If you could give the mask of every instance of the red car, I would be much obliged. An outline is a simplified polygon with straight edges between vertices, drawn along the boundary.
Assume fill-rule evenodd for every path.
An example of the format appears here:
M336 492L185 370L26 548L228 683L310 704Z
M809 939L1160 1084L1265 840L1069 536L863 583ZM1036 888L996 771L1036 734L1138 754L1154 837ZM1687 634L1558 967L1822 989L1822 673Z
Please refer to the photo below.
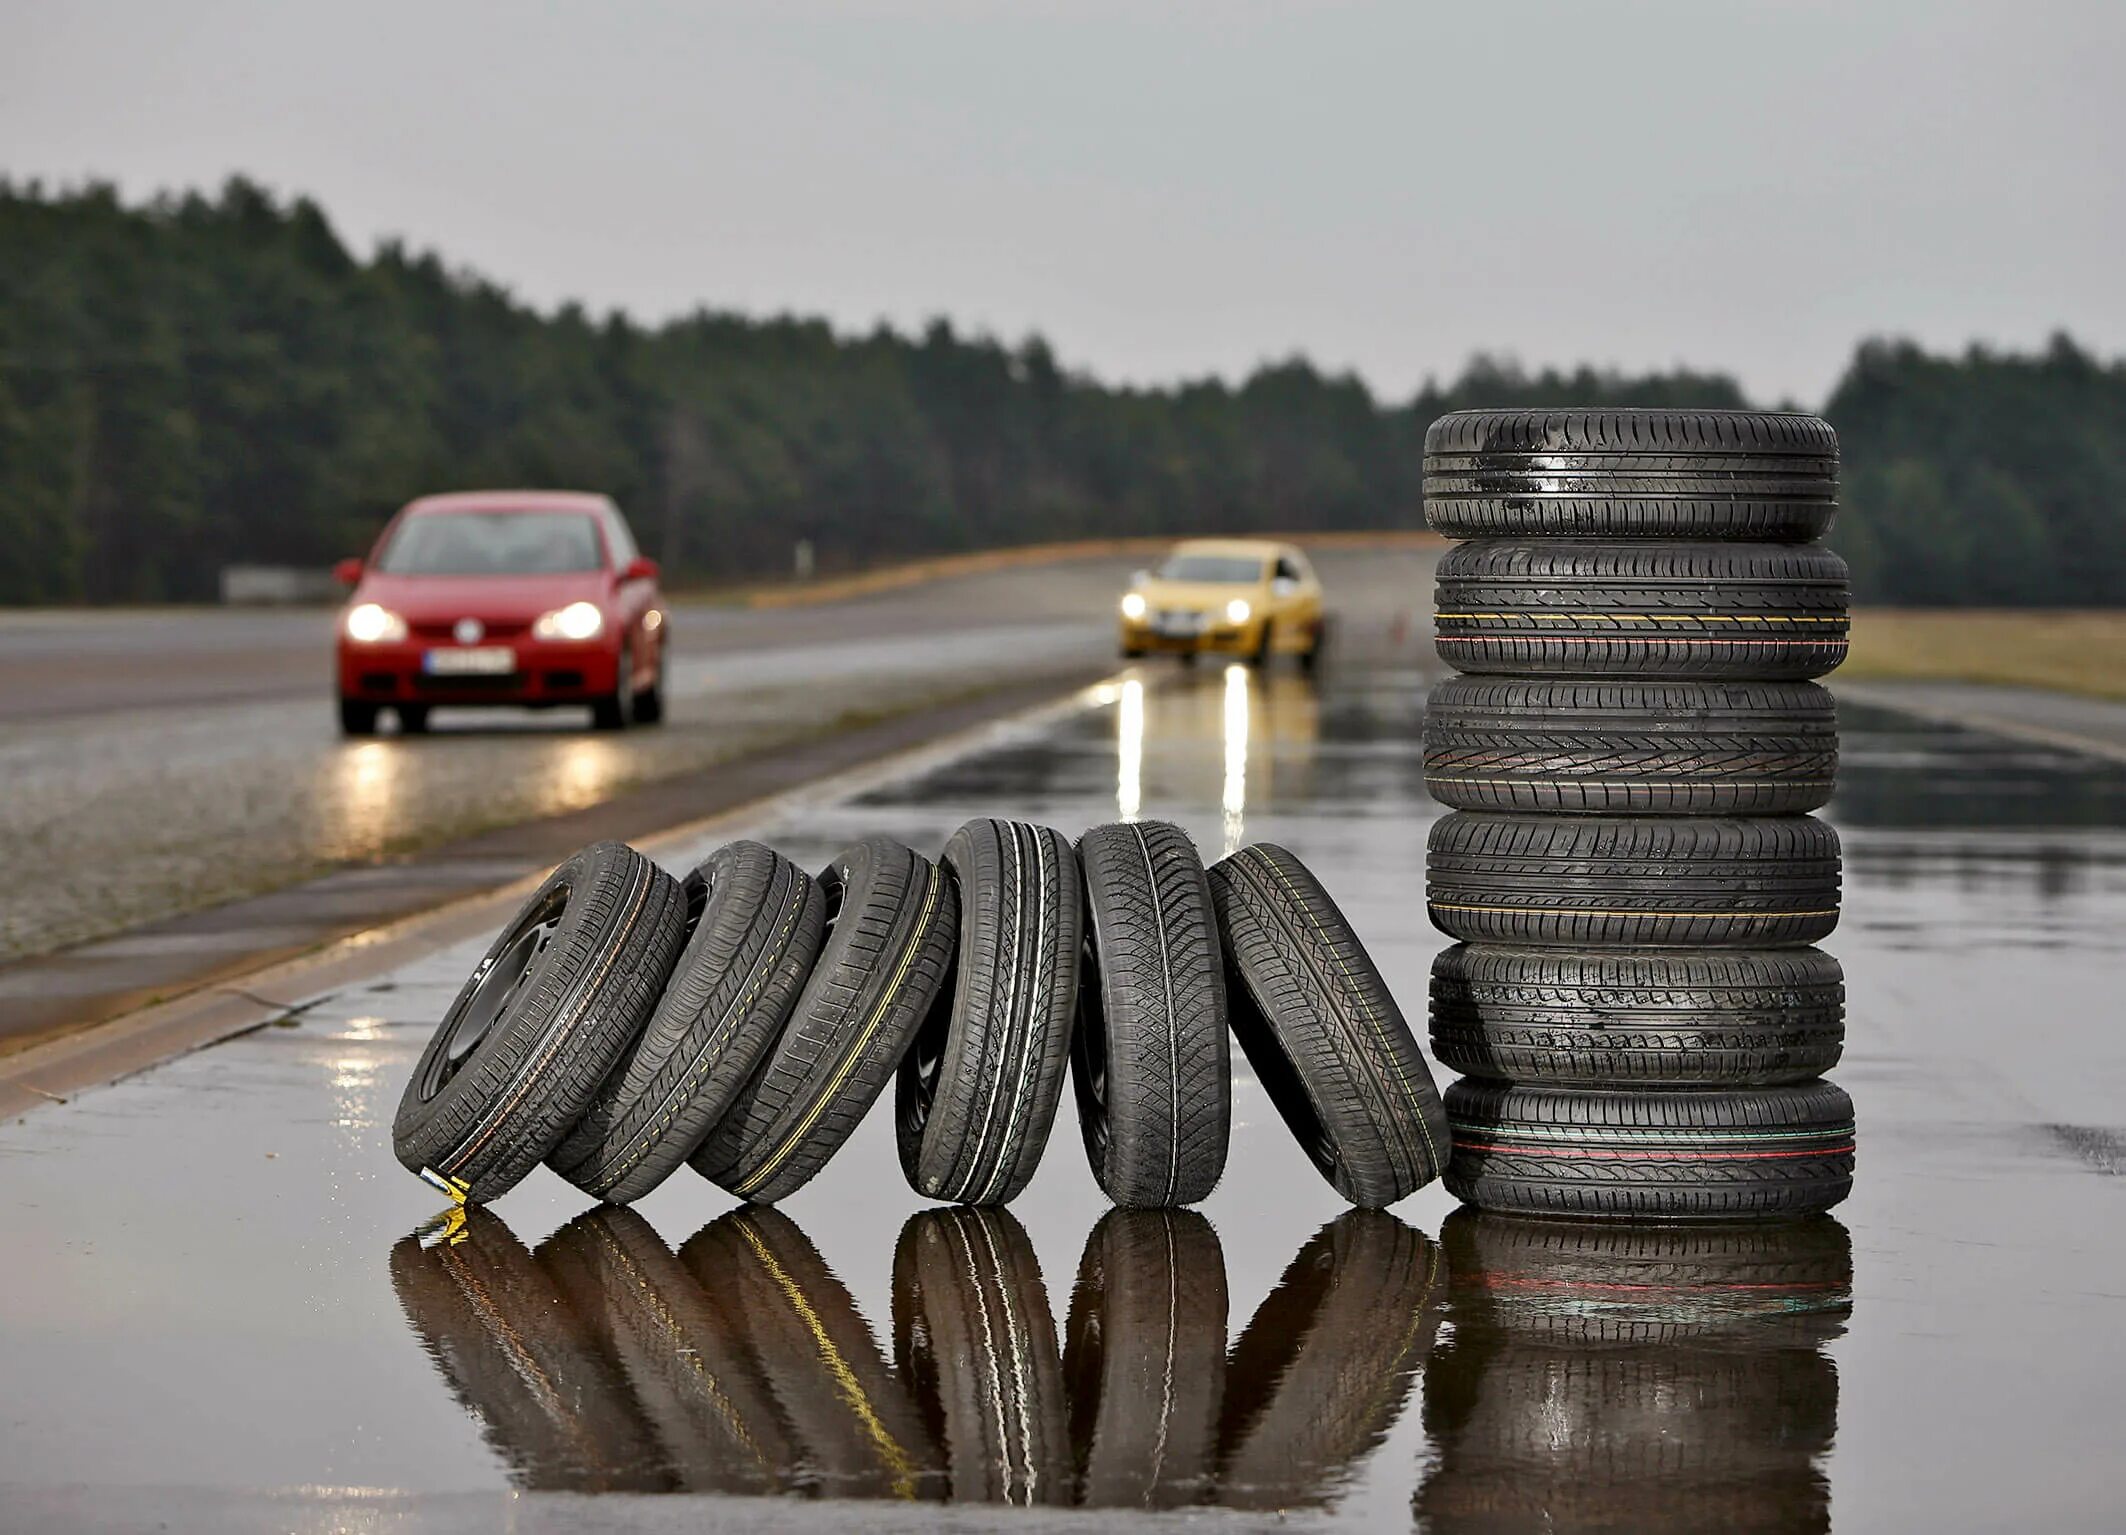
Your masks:
M667 621L654 562L641 556L619 509L606 496L573 492L489 491L430 496L409 503L388 524L367 561L341 561L337 575L354 589L338 624L338 699L341 728L350 737L374 734L381 707L393 709L404 732L425 731L431 707L495 704L540 708L563 704L588 705L598 728L612 730L662 720Z

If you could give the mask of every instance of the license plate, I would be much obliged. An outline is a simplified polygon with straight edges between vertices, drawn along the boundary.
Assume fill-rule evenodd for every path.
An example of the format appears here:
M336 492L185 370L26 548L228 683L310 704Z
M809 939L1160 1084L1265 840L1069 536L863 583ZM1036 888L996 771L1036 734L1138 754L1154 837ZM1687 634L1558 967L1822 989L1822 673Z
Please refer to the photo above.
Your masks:
M1160 635L1171 637L1183 637L1197 635L1203 627L1202 614L1189 612L1161 612L1157 617L1155 628Z
M493 675L511 673L515 667L515 654L511 648L505 646L428 650L424 657L424 670L431 675Z

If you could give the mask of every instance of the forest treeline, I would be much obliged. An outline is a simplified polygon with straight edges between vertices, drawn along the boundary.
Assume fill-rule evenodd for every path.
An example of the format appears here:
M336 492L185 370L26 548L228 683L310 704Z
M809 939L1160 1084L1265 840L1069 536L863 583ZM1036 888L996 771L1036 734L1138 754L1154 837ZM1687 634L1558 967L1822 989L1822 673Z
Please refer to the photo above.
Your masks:
M218 192L127 205L107 186L57 191L0 181L0 603L208 599L227 563L321 564L365 548L390 510L416 493L453 487L535 485L608 490L678 584L783 574L795 540L811 540L823 571L922 554L1101 535L1421 526L1421 438L1430 418L1454 407L1558 404L1736 407L1748 403L1731 378L1695 373L1531 372L1488 358L1398 404L1298 359L1264 366L1236 386L1212 380L1158 389L1112 387L1063 368L1039 338L1010 346L936 322L921 333L840 334L821 321L706 313L651 327L569 306L540 313L493 283L392 243L365 260L347 249L319 208L234 179ZM1845 505L1835 535L1865 599L1888 602L2101 605L2126 603L2126 365L2094 359L2062 336L2040 355L1933 356L1902 342L1864 344L1825 408L1843 438Z

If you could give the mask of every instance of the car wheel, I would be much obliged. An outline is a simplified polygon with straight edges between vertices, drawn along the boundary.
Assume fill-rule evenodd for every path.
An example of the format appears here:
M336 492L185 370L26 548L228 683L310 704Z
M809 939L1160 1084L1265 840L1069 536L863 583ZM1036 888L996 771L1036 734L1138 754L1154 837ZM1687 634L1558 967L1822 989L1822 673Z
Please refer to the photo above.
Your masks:
M339 727L342 734L348 737L366 737L375 735L379 711L376 705L349 699L341 698L338 702Z
M462 1200L487 1201L509 1190L565 1139L648 1021L679 956L685 936L686 899L677 881L624 844L606 842L582 850L555 869L489 949L440 1023L407 1083L392 1128L394 1151L402 1164Z
M1267 666L1272 655L1273 629L1272 623L1265 620L1261 627L1257 642L1253 649L1245 658L1246 664L1252 667L1261 668Z
M1319 670L1330 636L1330 623L1326 615L1316 620L1312 641L1308 649L1300 655L1300 666L1305 673L1312 674Z
M1179 651L1179 660L1182 665L1192 667L1197 664L1199 657L1199 652L1194 650Z
M602 731L622 731L628 728L634 717L636 696L629 686L623 657L621 672L612 696L594 701L592 705L592 722L595 729Z
M395 708L401 732L405 734L418 734L428 732L430 710L427 704L401 704Z
M661 676L658 683L635 694L633 700L633 718L637 724L654 725L662 723L664 716L664 700Z

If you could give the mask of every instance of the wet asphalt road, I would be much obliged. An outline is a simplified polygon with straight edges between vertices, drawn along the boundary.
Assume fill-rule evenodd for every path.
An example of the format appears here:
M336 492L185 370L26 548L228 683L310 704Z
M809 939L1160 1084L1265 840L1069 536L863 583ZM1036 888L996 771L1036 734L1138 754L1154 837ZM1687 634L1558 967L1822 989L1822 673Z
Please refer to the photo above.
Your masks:
M779 610L678 606L667 725L617 735L588 732L583 711L438 711L432 737L342 742L329 710L330 613L303 610L0 614L0 958L0 964L114 934L154 920L529 819L571 812L629 789L887 712L1051 676L1060 688L1099 670L1113 657L1113 607L1131 560L1081 560L944 581L866 599ZM1362 638L1400 620L1406 636L1425 635L1434 553L1324 551L1318 566Z
M391 1160L387 1126L405 1074L480 943L325 1000L287 1022L0 1128L0 1229L8 1233L0 1373L0 1524L45 1529L163 1521L175 1528L700 1528L978 1528L988 1501L1085 1504L1076 1515L1014 1514L1024 1529L1105 1521L1094 1508L1196 1506L1200 1518L1373 1530L1554 1528L1948 1530L2119 1528L2126 1253L2126 946L2126 768L2094 758L1849 708L1836 821L1847 839L1847 916L1829 943L1850 978L1850 1046L1838 1076L1859 1105L1856 1193L1831 1219L1734 1231L1510 1223L1458 1212L1435 1185L1382 1217L1351 1217L1291 1143L1240 1060L1229 1171L1198 1216L1112 1217L1086 1169L1067 1104L1038 1178L1006 1217L927 1213L900 1180L888 1118L875 1112L821 1178L774 1212L747 1213L685 1170L628 1214L589 1215L570 1187L543 1172L464 1226L424 1225L433 1197ZM860 833L887 832L933 851L966 815L1009 812L1074 831L1122 812L1179 820L1211 857L1246 839L1284 842L1322 874L1414 1016L1440 939L1422 918L1420 868L1429 820L1416 747L1424 674L1392 663L1337 670L1319 691L1284 669L1112 686L1078 714L758 833L810 864Z

